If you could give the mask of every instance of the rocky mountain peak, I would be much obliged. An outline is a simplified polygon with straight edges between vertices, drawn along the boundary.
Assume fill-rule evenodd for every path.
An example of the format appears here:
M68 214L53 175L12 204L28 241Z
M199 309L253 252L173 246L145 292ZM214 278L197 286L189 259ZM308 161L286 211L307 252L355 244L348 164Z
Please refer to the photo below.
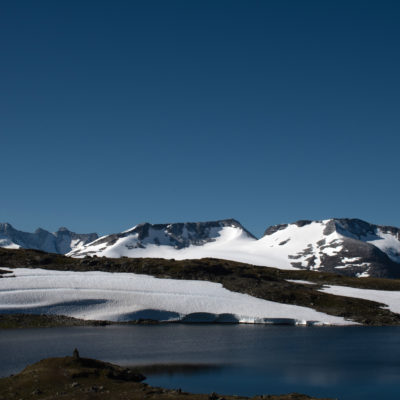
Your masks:
M109 257L155 257L180 259L212 257L286 269L294 268L326 271L353 276L400 277L400 228L376 225L356 218L334 218L320 221L300 220L290 224L281 224L269 227L262 238L257 239L235 219L224 219L215 221L167 223L161 224L141 223L126 231L98 238L97 234L77 234L63 227L53 234L41 228L34 233L27 233L16 230L9 224L0 224L0 247L19 248L31 248L51 252L67 254L73 257L82 257L95 255Z
M158 224L142 223L137 225L125 232L109 235L101 238L95 241L96 246L103 245L102 249L115 245L118 241L126 238L125 242L125 247L129 249L139 248L143 248L149 245L159 245L171 246L176 249L180 249L185 248L191 245L200 246L206 243L215 241L220 235L222 229L228 227L233 227L248 237L257 239L249 232L237 221L233 219L224 219L224 220L201 222L194 222L172 223ZM81 251L76 252L70 254L75 255Z
M0 223L0 232L10 230L14 230L13 226L9 223Z
M328 220L316 221L302 220L291 224L277 225L268 228L262 240L268 246L289 254L288 257L292 266L296 268L317 269L348 275L365 276L395 276L400 275L400 230L394 227L380 226L355 218L333 218Z
M98 235L93 233L89 234L78 234L71 232L66 228L60 228L56 233L52 233L42 228L38 228L32 233L20 231L14 228L8 223L0 223L0 247L17 248L28 248L40 250L53 253L65 254L78 246L85 244L97 239Z
M72 233L68 228L64 227L60 227L57 231L59 233Z

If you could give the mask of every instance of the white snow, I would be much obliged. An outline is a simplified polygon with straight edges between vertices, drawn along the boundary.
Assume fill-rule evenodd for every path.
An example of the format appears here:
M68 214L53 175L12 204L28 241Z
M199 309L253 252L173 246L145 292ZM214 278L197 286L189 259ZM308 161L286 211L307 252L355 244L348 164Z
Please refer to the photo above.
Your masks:
M309 259L313 259L315 269L321 268L323 256L333 256L343 250L342 242L344 237L335 231L328 235L323 234L329 220L315 221L300 227L295 224L289 225L282 229L258 239L250 236L242 229L236 226L227 226L210 229L209 236L215 240L198 245L192 245L179 249L174 247L162 230L151 230L149 236L140 241L141 246L138 246L138 234L134 233L118 239L115 243L108 245L104 241L104 237L82 247L77 251L73 251L67 255L74 257L82 257L86 255L94 255L115 258L124 256L138 258L142 257L174 259L178 260L208 258L206 257L231 260L256 265L274 267L282 269L298 269L291 264L298 263L302 267L308 267ZM359 259L354 257L345 259L349 263ZM187 237L189 232L185 231L183 236Z
M67 255L78 257L86 254L116 258L123 256L132 257L151 257L181 260L186 259L196 259L209 257L232 260L262 266L270 266L285 269L297 269L292 266L291 262L300 262L305 266L306 260L310 255L299 255L299 258L293 259L288 257L301 253L311 246L312 253L319 257L317 242L324 238L323 232L326 221L321 222L314 222L308 225L301 227L290 225L286 228L258 240L251 237L241 229L236 227L228 227L218 228L211 234L216 240L199 246L193 245L181 249L177 249L170 245L164 245L165 239L157 237L162 245L152 243L153 237L144 240L145 248L136 248L137 234L133 234L119 239L113 244L108 246L104 243L99 243L99 239L81 248L81 252L72 252ZM334 233L329 236L325 236L329 241L338 239L338 234Z
M345 263L353 263L358 261L362 258L360 257L351 257L353 258L344 257L343 259L342 257L342 262Z
M7 238L0 238L0 247L4 248L13 249L18 249L22 246L17 245L19 244L14 243L10 240Z
M277 303L260 299L244 294L232 292L223 288L221 284L204 281L196 281L165 279L160 279L149 276L127 273L53 271L38 269L14 269L11 276L5 275L0 281L0 313L33 313L60 314L85 319L123 321L144 318L160 320L181 320L191 322L207 321L222 322L267 323L284 323L304 325L313 324L343 325L356 324L339 317L333 316L304 307Z
M331 235L327 236L328 239L330 237L334 239L329 242L327 241L329 247L325 247L320 250L321 252L322 253L328 256L334 256L343 250L343 246L337 244L341 243L341 239L337 239L336 237L341 235L334 233Z
M394 262L400 263L400 240L396 238L393 234L388 233L384 233L378 228L377 233L378 239L368 240L368 243L372 244L388 255Z
M371 264L369 263L350 263L340 266L336 266L333 268L338 269L345 269L355 267L361 267L366 269L361 273L357 273L356 276L359 277L368 277L370 276L369 272Z
M215 241L209 242L200 246L194 245L181 249L177 249L170 245L158 245L151 243L151 238L145 240L146 248L141 248L135 247L137 240L137 234L133 234L119 239L112 245L107 247L105 243L99 243L99 239L83 247L83 251L93 255L117 258L122 256L143 258L147 257L152 258L161 258L181 260L188 259L198 259L207 257L224 259L264 266L274 266L289 269L294 269L278 252L270 252L268 248L260 243L260 241L249 236L241 229L233 227L224 227L210 233L217 238ZM86 254L72 252L67 255L76 256L83 256ZM161 238L158 237L162 244Z
M373 301L385 304L389 307L390 311L397 313L400 313L400 291L389 291L377 290L354 288L350 287L338 286L327 286L320 290L323 292L341 296L359 298Z
M286 279L287 282L291 282L295 283L311 285L315 285L317 283L313 282L304 280Z
M258 241L258 246L259 250L268 247L268 253L274 255L274 259L282 261L275 265L279 268L290 268L292 262L299 262L303 267L307 267L307 259L313 256L316 256L316 268L321 267L321 255L329 251L329 255L335 255L341 248L324 248L320 249L321 245L318 243L324 238L327 244L338 240L341 237L335 232L327 236L323 233L326 227L327 221L317 221L300 227L295 224L288 225L285 229L277 231L274 234L265 236Z

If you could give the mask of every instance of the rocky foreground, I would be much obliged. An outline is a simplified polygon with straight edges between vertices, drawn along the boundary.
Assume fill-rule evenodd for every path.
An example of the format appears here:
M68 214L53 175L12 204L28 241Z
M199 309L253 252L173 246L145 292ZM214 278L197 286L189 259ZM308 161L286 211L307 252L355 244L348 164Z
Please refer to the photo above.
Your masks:
M184 392L179 389L174 390L152 387L142 381L146 379L141 373L135 370L92 359L79 357L78 351L74 351L74 355L70 357L45 359L26 368L18 374L7 378L0 379L0 400L9 400L16 399L20 400L33 399L43 400L56 399L70 400L75 399L84 400L89 399L126 400L151 399L213 400L240 400L249 399L248 397L232 396L225 396L213 393L209 394L192 394ZM280 400L313 400L314 398L301 394L293 393L284 395L264 395L252 397L253 400L261 399Z

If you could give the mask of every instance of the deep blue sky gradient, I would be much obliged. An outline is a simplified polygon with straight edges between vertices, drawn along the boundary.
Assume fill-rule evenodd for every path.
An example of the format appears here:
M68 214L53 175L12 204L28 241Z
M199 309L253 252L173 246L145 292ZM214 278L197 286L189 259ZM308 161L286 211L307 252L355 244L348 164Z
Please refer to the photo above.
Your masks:
M399 226L400 170L399 154L400 136L400 1L284 1L193 1L41 1L3 0L0 6L0 118L1 153L0 221L9 222L19 229L33 230L39 226L51 230L64 226L76 231L118 232L145 220L154 223L210 220L234 217L259 236L268 225L304 219L322 219L332 217L358 217L372 222Z

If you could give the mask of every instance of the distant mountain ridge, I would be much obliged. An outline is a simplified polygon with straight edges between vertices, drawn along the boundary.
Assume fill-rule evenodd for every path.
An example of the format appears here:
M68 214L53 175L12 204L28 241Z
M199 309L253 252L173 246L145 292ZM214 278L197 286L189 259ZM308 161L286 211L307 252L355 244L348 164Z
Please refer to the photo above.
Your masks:
M65 254L95 240L99 237L96 233L82 234L75 233L70 231L64 227L59 228L55 233L39 228L33 233L25 232L17 230L10 223L0 223L0 247L11 248L28 248L40 250L53 253Z
M159 224L141 223L128 230L120 233L105 236L98 239L86 246L85 249L81 248L71 252L67 255L74 256L80 256L84 251L93 252L92 248L96 248L95 252L99 251L108 250L118 243L119 247L122 245L129 250L136 249L145 249L148 245L163 246L168 246L178 250L193 246L201 246L208 243L217 241L220 237L220 232L225 228L230 227L242 232L246 236L255 240L257 239L237 221L233 219L226 219L217 221Z
M256 265L277 267L283 269L303 269L327 271L350 276L400 277L400 228L376 225L357 219L336 219L320 220L322 221L301 220L291 224L282 224L269 227L259 240L234 219L228 219L216 221L161 224L139 224L124 232L108 235L98 238L97 234L75 234L63 228L53 234L40 229L32 234L17 231L8 224L0 224L0 247L18 247L33 248L51 252L66 254L73 257L102 256L114 258L123 257L144 257L174 259L178 260L211 257L243 262Z

